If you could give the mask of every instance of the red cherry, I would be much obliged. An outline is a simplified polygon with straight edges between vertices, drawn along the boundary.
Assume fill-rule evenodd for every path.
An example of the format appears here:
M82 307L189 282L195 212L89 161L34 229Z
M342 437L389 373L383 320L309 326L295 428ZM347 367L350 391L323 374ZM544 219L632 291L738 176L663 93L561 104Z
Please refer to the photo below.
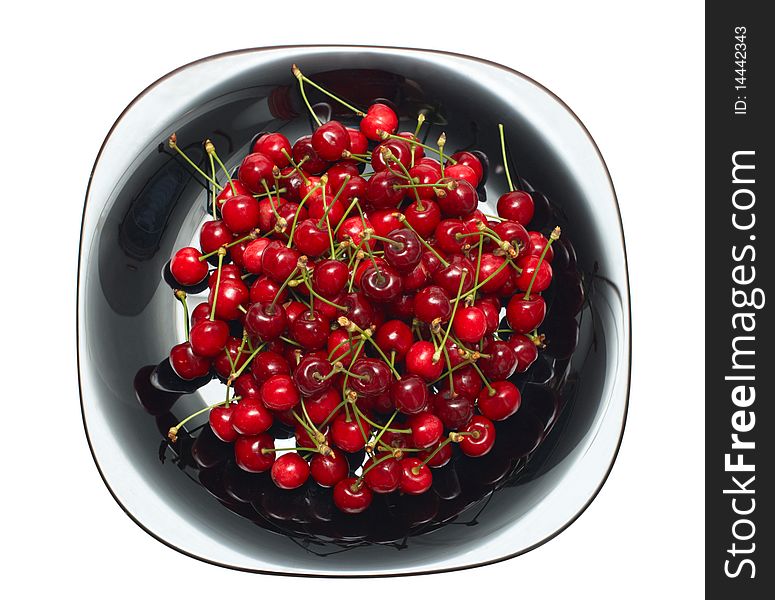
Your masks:
M541 262L539 257L533 256L524 256L517 259L517 266L522 269L522 273L517 277L516 282L517 287L522 290L527 290L535 272L537 273L531 289L531 293L539 293L545 290L550 284L552 280L552 269L549 263L545 261Z
M212 409L209 413L209 424L213 432L218 438L224 442L230 443L236 440L238 435L232 426L231 421L236 404L231 404L228 406L219 406Z
M554 250L552 245L549 245L549 240L539 232L533 231L529 232L530 243L528 249L528 254L534 256L540 256L548 245L548 248L544 260L551 263L554 256Z
M400 460L401 473L400 490L406 494L415 495L423 494L431 487L433 478L430 469L419 459L415 457L408 457Z
M344 152L350 149L350 136L345 127L339 121L329 121L316 129L312 136L311 141L312 147L319 156L326 161L335 161L341 159Z
M170 264L170 271L177 282L184 286L190 286L195 285L201 282L207 277L209 270L207 262L199 259L203 254L195 248L191 247L186 247L177 251L173 257Z
M441 220L441 211L438 204L432 200L427 199L423 201L421 208L415 201L404 209L404 214L409 225L416 231L418 235L424 238L429 238L435 231Z
M395 404L395 408L405 414L415 414L419 413L427 408L429 403L428 394L428 388L426 382L417 375L410 374L403 375L401 379L393 382L390 389L390 396Z
M535 361L538 357L538 350L533 340L525 335L519 334L513 334L507 342L516 355L518 362L516 371L520 373L525 372Z
M371 358L359 358L350 365L349 371L356 377L349 379L349 386L360 395L366 397L373 397L381 395L388 390L393 379L392 374L387 364L383 361Z
M279 213L280 209L289 201L282 197L270 196L261 199L258 203L259 211L259 221L258 228L262 231L269 231L273 229L276 224L277 220L275 212Z
M318 227L318 220L313 218L309 218L297 224L293 240L297 248L301 253L310 257L317 257L329 250L330 246L328 231L328 227L325 223L320 227Z
M225 186L217 196L216 201L219 210L225 201L234 196L239 195L250 195L250 190L241 182L238 180L232 180L231 184Z
M368 181L366 192L366 199L371 207L378 209L394 209L398 206L405 196L406 192L406 188L396 188L395 186L401 185L406 181L387 169L373 175Z
M329 163L319 155L315 150L312 144L312 136L308 135L300 138L294 143L292 150L292 157L297 164L304 161L301 167L304 172L309 174L316 175L322 173Z
M246 157L241 164L238 171L239 181L246 186L251 193L256 194L265 193L264 184L271 188L274 183L274 174L276 167L272 160L264 154L258 152L254 152Z
M447 177L439 181L445 183L454 182L453 189L436 189L437 200L442 213L448 216L455 217L464 217L469 215L478 207L478 195L474 187L468 181L453 179Z
M364 220L366 228L371 228L371 224L368 218L361 219L360 215L359 216L349 217L342 222L336 236L338 241L343 241L348 238L357 246L361 243L364 230ZM370 239L367 243L369 248L374 248L376 244L375 239Z
M498 327L500 319L499 308L495 304L478 298L473 305L479 308L484 313L486 322L486 327L485 336L494 333Z
M508 381L492 381L491 386L495 392L492 392L486 388L482 390L478 396L477 405L480 411L484 416L493 421L501 421L511 416L519 409L521 402L521 396L518 388Z
M237 233L246 233L257 227L259 223L259 204L252 196L240 195L229 199L222 205L222 213L223 221L230 231Z
M475 189L479 182L479 178L474 170L467 165L460 163L452 165L445 167L445 176L458 180L463 180L469 183Z
M416 189L416 195L414 190L409 192L410 197L416 199L417 194L423 200L435 200L435 193L434 188L430 186L437 183L442 178L440 166L437 162L433 163L422 162L417 164L409 169L409 174L412 178L419 185Z
M327 341L330 330L330 320L317 311L307 311L303 313L290 324L289 330L294 340L306 350L317 350L324 347Z
M498 215L506 219L518 222L524 226L528 226L534 215L534 202L532 197L529 193L519 190L504 193L497 202L497 209Z
M492 448L495 442L496 431L493 423L486 417L479 415L475 415L461 431L464 432L477 432L477 435L468 435L463 437L459 444L462 452L468 456L475 457L479 457L488 453Z
M404 131L406 132L399 132L397 135L402 138L406 139L410 144L410 148L412 146L411 142L419 142L419 139L415 136L413 132ZM414 144L413 149L414 161L416 162L424 157L424 150L421 146Z
M356 452L364 448L366 441L363 436L368 434L369 428L368 424L355 418L351 414L351 419L347 421L347 415L340 413L331 424L331 440L338 447L347 452ZM360 433L362 428L365 433Z
M365 154L368 149L368 139L360 130L351 128L346 128L350 141L350 151L355 154Z
M423 252L423 247L417 235L409 229L402 228L391 232L385 236L393 243L383 242L384 257L388 264L401 273L407 273L420 264Z
M396 211L393 209L382 209L370 211L367 215L373 227L376 234L380 236L385 237L391 233L402 228L402 224L396 216Z
M310 461L310 472L313 479L320 485L327 488L333 487L348 476L349 470L349 466L344 454L340 452L336 452L326 456L317 452Z
M313 289L326 298L331 299L340 294L349 280L349 271L346 264L338 260L326 259L316 264L312 277L312 283Z
M472 400L464 396L458 395L450 398L448 393L441 393L434 396L433 403L433 409L435 413L442 421L445 427L452 430L456 430L464 426L470 420L474 413L474 408Z
M483 293L487 294L497 292L507 281L510 275L510 267L506 265L503 257L487 253L482 255L480 263L478 281L483 284L479 290Z
M191 313L191 326L194 326L203 320L209 320L211 309L210 305L206 302L201 302L203 303L198 304Z
M429 382L438 378L442 373L444 366L444 362L440 359L434 362L433 357L435 351L432 343L427 341L417 341L410 347L405 359L407 372L418 375Z
M360 278L360 285L363 295L369 300L381 303L390 303L399 297L403 290L403 284L400 275L391 267L382 267L378 269L372 264L368 264Z
M363 466L364 476L364 480L366 484L373 492L382 494L396 491L399 487L401 476L401 468L397 460L387 453L378 453L373 457L368 459Z
M380 132L386 132L389 134L394 134L398 126L398 118L395 112L391 108L384 104L380 103L374 103L368 108L367 113L362 119L360 123L360 131L369 139L373 141L381 141Z
M180 378L186 380L192 380L207 375L210 369L211 363L209 359L195 354L189 342L185 342L176 345L171 349L169 357L171 367Z
M403 289L405 293L417 290L425 286L431 279L424 262L421 260L412 270L407 273L402 274ZM409 297L410 304L413 303L413 297Z
M215 300L216 292L215 287L211 289L208 299L210 306L215 302L215 316L220 319L228 321L238 319L241 315L240 306L245 306L249 300L249 290L241 280L229 279L222 279L218 288L217 303Z
M191 347L194 353L200 356L207 357L212 357L222 352L229 337L229 327L224 321L216 320L211 321L208 319L198 323L190 330L190 341Z
M447 293L444 289L438 286L427 286L420 290L414 297L413 306L415 315L419 320L429 324L438 319L442 322L446 322L450 317L452 310L451 302Z
M264 382L261 386L260 393L262 401L267 408L278 411L283 411L288 410L297 405L300 399L299 393L294 384L290 376L285 374L278 374L271 377Z
M232 425L236 432L243 435L257 435L262 433L271 427L273 420L272 415L259 400L247 400L243 398L233 410Z
M278 304L273 305L265 302L257 302L252 304L245 317L245 327L249 333L261 341L270 341L276 339L285 331L287 324L287 317L284 308Z
M265 472L271 467L275 459L275 452L262 453L262 449L274 449L274 439L269 435L264 433L254 436L239 436L236 440L234 446L236 464L245 471L256 473Z
M411 430L411 437L415 448L427 448L437 443L443 434L444 426L440 418L431 413L425 412L413 416L408 422Z
M451 254L460 253L464 244L472 244L478 238L472 237L462 237L468 233L464 222L458 219L445 219L440 221L435 230L435 237L438 244L443 251Z
M530 299L525 299L524 294L517 294L511 298L506 308L506 317L510 327L519 333L528 333L539 327L545 318L546 312L546 304L544 298L539 295L531 295Z
M328 419L333 419L336 413L341 410L340 404L341 402L341 393L332 387L324 391L305 399L305 405L308 414L313 424L319 425Z
M352 360L352 355L353 345L350 341L350 334L344 329L336 329L328 336L327 345L327 352L331 357L331 362L342 362L344 366L348 366Z
M354 478L350 477L340 481L334 486L333 499L335 505L340 511L351 514L361 513L368 508L372 500L372 493L368 487Z
M233 264L224 264L221 268L221 281L225 281L226 279L241 280L242 273L241 268ZM216 269L211 272L208 278L208 286L211 290L215 288L218 280L218 270Z
M288 166L289 162L288 158L291 153L291 146L289 141L283 134L277 133L268 133L260 136L253 145L252 152L264 154L280 169Z
M457 164L461 164L466 166L473 170L476 176L476 183L472 184L476 187L482 179L484 172L481 162L477 156L470 152L465 151L461 151L453 154L451 157Z
M231 375L233 366L235 372L243 366L249 356L249 352L245 352L246 348L241 339L233 337L229 337L225 347L226 352L216 355L214 362L216 372L223 378L227 378Z
M394 158L406 168L408 169L411 163L412 152L408 143L402 140L392 139L388 139L377 146L372 152L371 164L374 171L379 172L388 169L388 162L390 163L390 169L396 172L400 172L400 168L394 164L395 160L391 159L387 162L382 152L390 152Z
M270 242L270 240L266 238L259 238L249 242L244 249L242 256L242 264L245 270L254 274L262 274L262 259L264 250Z
M255 303L261 302L270 303L277 297L277 303L283 304L287 298L287 288L280 290L280 284L266 276L261 276L254 281L250 288L249 294L250 302Z
M310 465L298 454L293 452L284 454L275 460L271 468L271 477L276 486L282 489L296 489L306 482L310 473Z
M530 244L530 238L528 232L520 223L513 221L504 221L494 224L490 224L491 229L496 233L501 240L509 242L517 247L520 253L526 252Z
M462 294L472 289L474 277L474 266L469 259L461 255L453 255L449 261L449 266L443 266L433 273L432 279L435 284L440 286L452 297L457 296L459 288L461 290L461 279L463 279L462 290Z
M388 357L394 351L396 360L402 360L408 351L413 342L413 335L411 329L405 322L398 320L391 320L385 322L378 328L374 339L378 345Z
M477 342L483 339L487 327L486 318L484 312L480 309L474 306L458 308L452 323L452 328L455 335L458 339L464 342Z
M252 373L244 373L234 380L233 385L235 395L239 396L242 400L260 401L260 393L259 395L260 385L256 380Z
M269 243L263 252L262 261L262 269L263 273L277 282L282 283L286 281L296 269L301 255L297 249L288 247L280 241L275 240Z
M512 376L517 367L518 359L515 353L507 342L499 340L490 340L485 344L483 352L490 356L487 358L481 358L477 363L486 377L491 380L504 380Z
M211 221L206 221L202 226L200 230L200 246L203 253L208 254L216 251L222 246L235 240L230 229L226 226L222 220L213 220Z
M265 350L257 355L251 363L250 368L257 382L262 383L274 375L290 375L290 368L286 359L279 353L269 350Z
M420 460L425 461L428 467L435 468L439 468L448 464L452 457L452 445L448 443L445 443L446 439L442 439L436 444L418 453L417 456ZM431 455L434 456L428 460ZM439 448L438 452L434 452Z

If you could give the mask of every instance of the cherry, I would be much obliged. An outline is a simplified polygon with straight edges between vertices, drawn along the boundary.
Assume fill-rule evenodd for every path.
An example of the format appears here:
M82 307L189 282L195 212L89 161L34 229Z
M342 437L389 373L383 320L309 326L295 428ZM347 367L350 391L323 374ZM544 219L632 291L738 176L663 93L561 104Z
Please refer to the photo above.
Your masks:
M216 355L214 362L216 372L222 377L227 378L231 375L233 366L234 373L243 366L247 360L249 353L246 346L240 338L230 337L227 341L225 348L226 352Z
M548 245L548 248L544 258L545 261L552 262L554 255L553 245L549 245L549 240L539 232L535 231L530 231L529 233L530 243L528 249L529 255L536 256L540 256Z
M267 408L278 411L284 411L293 408L300 400L299 393L294 385L290 376L285 374L278 374L271 377L262 383L260 390L261 400Z
M373 308L369 301L360 293L353 292L337 298L337 303L347 308L342 314L362 329L369 328L375 319L375 313Z
M490 253L486 253L482 255L480 263L478 281L483 284L479 289L480 292L485 294L497 292L507 281L510 275L510 266L504 266L505 260L502 256L496 256Z
M350 341L350 334L344 329L336 329L329 334L327 341L327 352L331 357L331 362L342 362L344 366L348 366L352 360L352 355L353 345Z
M189 381L206 375L209 371L211 364L210 360L204 357L195 354L189 341L174 346L171 350L169 356L170 364L175 373L182 379Z
M436 194L440 209L445 214L449 216L460 217L464 217L474 212L478 205L478 195L474 187L468 181L445 178L438 182L444 184L454 182L452 189L436 189Z
M535 361L538 357L538 350L533 340L527 336L522 334L513 334L507 342L516 355L518 361L516 371L523 374Z
M510 327L519 333L528 333L534 330L540 326L544 319L546 314L546 304L544 298L539 295L532 295L529 299L525 299L525 294L517 294L511 298L506 308L506 317Z
M440 440L438 443L418 453L416 458L418 458L426 463L428 467L435 468L439 468L448 464L452 457L452 445L448 443L444 443L448 440Z
M524 226L528 225L534 216L534 201L530 194L524 191L518 190L505 193L501 196L497 203L497 209L498 215L504 218L521 224Z
M485 344L483 352L489 356L480 358L477 363L486 377L492 380L505 380L512 376L517 367L518 361L517 356L511 347L507 342L500 340L490 340Z
M269 243L263 251L262 264L263 273L277 282L282 283L286 281L296 269L300 255L299 251L294 248L289 248L280 241L274 240Z
M298 453L293 452L284 454L275 460L271 468L271 477L276 486L285 490L295 489L303 485L308 479L310 472L310 466Z
M385 237L393 231L401 229L402 225L396 215L396 210L387 208L389 209L385 209L373 210L366 214L372 224L375 233L380 236Z
M468 232L464 223L458 219L445 219L440 221L435 230L435 238L440 248L445 252L452 254L461 252L463 245L472 243L473 237L457 237Z
M422 260L410 271L402 275L402 280L404 291L409 292L414 291L426 285L430 281L430 276L425 265Z
M449 429L454 430L461 428L470 420L474 413L474 409L473 402L469 398L459 395L450 398L448 393L441 393L434 396L433 401L433 409L435 414L441 419L444 426Z
M503 221L499 223L491 224L491 228L501 240L509 242L517 247L519 252L526 252L530 245L530 237L524 226L517 222L513 221Z
M354 391L363 396L368 397L378 396L386 392L389 388L393 379L392 373L386 363L380 360L369 358L360 358L353 362L349 369L350 373L354 376L349 379L348 384Z
M238 434L234 429L231 422L233 416L233 412L236 405L232 404L228 406L219 406L210 410L208 418L210 427L215 435L221 440L228 443L234 442L237 438Z
M244 373L234 380L233 385L235 395L240 397L242 401L249 400L260 401L260 384L256 380L252 373Z
M373 256L367 260L365 258L355 271L353 278L354 284L359 287L361 286L361 280L366 270L373 267L376 263L377 268L383 268L388 266L386 261L382 258L378 256Z
M292 150L292 157L297 164L304 161L301 167L303 171L309 174L316 175L321 173L326 169L328 162L319 155L312 145L312 136L308 135L300 138L294 143Z
M394 381L391 385L390 390L390 396L395 404L395 408L405 414L417 414L427 409L429 401L428 396L428 388L426 382L419 375L410 374L404 376L399 380Z
M417 235L412 231L408 229L398 229L387 234L386 239L390 239L392 243L384 242L384 258L389 264L401 273L406 273L412 270L420 263L423 252L423 248Z
M366 199L372 208L379 209L396 208L404 198L406 193L406 189L394 187L404 184L405 180L389 170L384 170L375 174L369 179L366 191Z
M219 209L225 201L234 196L239 195L250 195L250 190L241 182L237 178L229 183L231 184L225 186L217 196L216 202Z
M262 274L262 262L263 252L270 242L270 240L266 238L259 238L249 242L246 246L242 254L242 264L245 270L254 274Z
M309 431L297 421L294 430L294 438L298 447L312 448L316 448L318 443L317 441L312 439ZM325 438L328 428L326 427L320 430L320 432Z
M311 145L320 158L326 161L334 161L339 160L344 152L350 149L350 136L345 127L339 121L329 121L316 129L311 138Z
M391 108L384 104L380 103L374 103L368 108L367 113L362 119L360 123L360 130L369 140L376 141L380 141L381 137L380 133L385 132L389 134L394 134L398 126L398 118L395 112Z
M266 472L273 465L275 458L275 452L269 452L265 453L261 451L267 449L274 450L274 440L269 434L264 433L254 436L239 436L234 443L235 461L239 467L246 471L254 473Z
M440 418L432 413L427 412L423 412L413 416L408 422L411 432L411 438L415 448L427 448L437 443L443 434L444 426Z
M366 442L364 435L368 436L369 429L367 424L355 418L348 420L345 414L340 413L333 420L331 424L330 434L332 442L338 447L347 452L356 452L364 448ZM361 433L361 428L363 428L364 433Z
M414 297L413 306L415 315L419 320L429 324L438 319L442 322L446 322L450 317L452 310L451 303L447 292L441 287L432 285L421 289Z
M260 136L255 142L252 149L252 153L261 153L268 157L277 167L281 169L289 165L288 157L291 152L291 146L289 140L282 133L267 133Z
M192 311L190 316L192 328L197 325L200 321L205 320L209 320L211 309L210 305L206 302L202 302L195 307Z
M479 393L477 401L477 405L480 411L484 416L493 421L501 421L513 415L519 408L521 401L521 396L518 388L508 381L494 381L490 384L495 393L486 388Z
M405 322L398 320L390 320L382 324L377 330L374 338L377 344L388 357L394 351L396 360L403 359L413 342L413 335L411 329Z
M433 282L444 289L450 297L456 297L460 288L461 278L463 282L461 293L465 293L472 289L474 276L474 267L470 260L461 255L453 255L449 262L449 266L443 266L433 273L432 278Z
M312 257L316 257L321 255L328 251L330 247L328 227L325 223L319 227L317 219L309 218L298 223L294 236L294 242L298 250L303 254Z
M264 192L264 183L268 187L272 187L274 180L275 165L269 157L259 152L254 152L246 157L241 164L238 171L239 181L246 186L251 193L258 194Z
M467 366L458 369L452 373L452 387L455 391L455 393L472 399L476 397L479 392L482 388L483 382L477 371L471 366ZM439 383L443 394L449 387L449 380L448 378Z
M216 299L216 289L212 287L208 299L208 303L212 306L215 302L215 315L218 319L227 320L235 320L241 316L240 307L248 303L249 297L249 293L248 289L242 281L228 278L222 279L218 287L217 302Z
M460 181L465 181L475 188L479 182L479 178L474 170L467 165L460 163L445 167L445 176Z
M262 433L269 429L274 421L272 415L259 400L247 400L243 398L234 408L231 421L232 426L237 433L244 435L257 435Z
M205 260L200 260L202 253L194 247L186 247L177 251L170 262L170 271L177 282L184 286L190 286L195 285L203 281L208 275L208 265Z
M222 207L222 219L227 228L234 233L245 233L250 231L257 227L259 223L259 204L252 196L244 195L238 195L227 200Z
M392 138L385 141L380 144L372 151L371 162L372 167L375 172L379 172L388 169L396 172L400 172L400 167L396 167L394 159L401 163L405 168L409 168L411 164L412 153L410 145L405 141ZM387 161L383 152L391 152L393 157Z
M277 220L276 212L279 214L280 209L289 201L282 197L271 196L260 199L258 203L259 211L259 221L258 228L263 231L270 231L275 227Z
M313 289L323 296L329 299L334 298L342 292L349 279L349 271L346 264L338 260L326 259L316 264L312 277L312 281Z
M441 210L437 202L427 199L420 206L415 202L406 207L403 211L407 222L418 234L424 238L429 238L435 231L441 220Z
M484 171L481 161L475 154L465 151L461 151L453 154L451 157L458 165L464 165L473 170L476 176L476 183L471 183L476 187L482 179ZM447 167L448 170L451 167Z
M350 477L341 480L334 486L333 499L335 506L341 511L350 514L355 514L360 513L367 509L371 503L372 499L372 493L368 487L354 478Z
M273 305L266 302L257 302L252 304L245 317L245 326L248 332L259 340L264 342L273 340L279 337L285 331L287 324L287 317L284 309L280 304Z
M368 149L368 138L360 130L351 128L346 128L350 141L350 151L355 154L365 154Z
M305 406L310 419L315 425L319 425L328 419L334 417L340 411L341 396L339 391L333 387L305 399Z
M500 318L500 313L499 315L500 308L494 303L484 300L480 298L475 301L474 305L481 310L485 314L486 328L485 335L489 335L493 333L498 329Z
M519 289L523 290L527 290L535 273L537 272L531 288L531 293L539 293L545 290L551 282L552 278L552 269L549 263L545 261L541 262L539 257L533 256L523 256L517 260L517 266L523 271L516 279L516 284Z
M414 495L424 494L431 487L433 478L430 470L419 458L413 457L408 457L400 460L401 474L401 478L399 486L401 491L407 494Z
M463 307L458 309L452 322L452 329L456 337L463 342L477 342L481 340L485 334L487 326L486 318L484 312L479 308L474 306Z
M475 435L467 435L462 438L459 445L462 452L468 456L475 457L483 456L491 450L495 442L496 433L494 425L488 418L480 415L475 415L466 425L461 431L469 433L475 433Z
M371 228L371 225L367 217L362 219L359 215L353 217L349 217L342 222L336 236L338 241L343 241L349 238L357 246L361 243L365 228ZM368 247L373 249L377 243L373 238L367 241Z
M221 282L227 279L240 280L242 273L241 268L233 264L224 264L221 268ZM214 269L209 275L207 284L210 289L216 288L218 274L218 270Z
M207 357L212 357L222 352L229 337L229 327L224 321L216 320L211 321L208 319L199 322L193 326L190 332L190 344L194 353L200 356Z
M348 476L349 470L349 465L343 453L338 452L334 452L327 455L316 453L310 461L310 473L312 477L320 486L328 488L333 487Z
M387 303L391 302L401 295L403 288L401 277L396 271L389 267L385 267L378 269L371 264L364 271L360 281L361 290L364 296L368 299L376 302Z
M231 231L221 219L204 222L201 228L199 237L201 249L203 253L208 254L215 252L222 246L235 240Z
M333 382L330 376L332 369L331 362L325 358L317 356L313 354L308 354L302 358L293 373L293 381L296 387L302 395L307 396L323 392L330 388Z
M249 298L251 303L256 303L261 302L266 303L270 303L277 297L277 303L283 304L287 298L287 288L281 291L280 284L266 276L261 276L254 281L249 290Z
M440 166L438 163L433 164L424 162L419 162L413 167L409 168L409 174L413 181L417 183L416 194L412 191L409 196L415 198L418 194L422 201L430 201L435 199L435 191L432 185L437 183L442 178Z
M427 341L417 341L410 347L405 359L407 372L418 375L429 382L438 378L441 374L443 370L444 364L442 360L438 360L434 363L433 357L435 350L433 344Z
M303 313L290 324L289 329L292 336L304 349L311 350L317 350L324 347L326 344L330 330L330 320L318 311L307 311Z
M404 131L397 134L398 136L407 140L410 142L410 147L412 146L411 142L420 142L413 132ZM413 149L414 161L418 161L424 157L424 149L418 145L414 145Z
M394 492L399 488L401 477L401 468L397 460L387 453L378 453L373 457L369 458L363 466L364 478L365 483L373 492L382 494Z

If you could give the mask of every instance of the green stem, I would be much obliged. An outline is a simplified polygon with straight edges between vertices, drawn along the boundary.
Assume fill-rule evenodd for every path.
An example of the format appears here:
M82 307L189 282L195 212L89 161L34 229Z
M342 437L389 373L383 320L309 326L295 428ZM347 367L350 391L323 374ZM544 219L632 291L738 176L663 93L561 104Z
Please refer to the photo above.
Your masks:
M183 307L184 313L184 321L185 337L187 342L190 341L190 330L189 313L187 303L187 297L186 293L182 290L175 290L174 294L176 298L180 301Z
M501 148L502 154L503 164L510 192L515 190L509 171L508 164L506 154L506 148L505 139L504 128L503 124L498 124L499 131Z
M300 80L298 81L308 83L316 89L342 105L355 113L359 117L366 116L363 112L333 94L304 75L295 63L292 67L292 73Z
M218 252L218 264L216 280L216 284L214 292L213 301L210 314L209 320L214 322L216 308L221 280L223 261L226 251L221 248Z
M539 258L539 260L534 270L531 280L523 298L526 300L530 300L530 295L540 267L552 243L560 237L560 233L561 231L559 227L555 227L555 228L550 235L550 237Z

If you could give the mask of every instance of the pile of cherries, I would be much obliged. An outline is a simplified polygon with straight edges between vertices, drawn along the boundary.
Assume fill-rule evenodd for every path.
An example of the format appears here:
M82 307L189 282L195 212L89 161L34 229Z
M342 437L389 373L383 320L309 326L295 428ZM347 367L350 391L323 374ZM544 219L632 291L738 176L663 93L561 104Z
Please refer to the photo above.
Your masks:
M296 489L311 479L332 491L334 503L344 513L360 513L370 505L373 495L395 492L419 496L431 488L432 470L450 462L455 444L468 457L484 456L494 447L495 422L507 419L521 407L520 390L508 379L516 372L524 372L536 360L543 338L537 331L547 312L542 292L552 283L552 243L560 236L558 227L547 236L528 229L535 210L531 193L514 188L506 167L509 189L497 202L497 215L486 215L477 208L487 169L483 154L466 151L445 154L446 135L442 134L434 147L421 142L422 114L414 131L399 131L399 118L387 104L375 103L364 113L316 85L293 66L305 101L305 83L355 111L359 128L329 120L292 144L281 132L258 135L232 179L210 141L204 142L211 172L191 162L171 135L169 145L212 185L211 218L200 227L199 246L178 249L168 266L185 313L187 340L171 348L169 362L177 377L203 385L215 375L226 385L224 400L189 417L168 431L172 442L188 420L207 410L211 429L220 440L233 444L236 465L250 473L268 472L279 489ZM276 421L296 429L293 448L276 448L270 429ZM189 310L186 293L209 289L208 299ZM348 458L365 451L365 462L354 468ZM504 307L508 327L500 325Z

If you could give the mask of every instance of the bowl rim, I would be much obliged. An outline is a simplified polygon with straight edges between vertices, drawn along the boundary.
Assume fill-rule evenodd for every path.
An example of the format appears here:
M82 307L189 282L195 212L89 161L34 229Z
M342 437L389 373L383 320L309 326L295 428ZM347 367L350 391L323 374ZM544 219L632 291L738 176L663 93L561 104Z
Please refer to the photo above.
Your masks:
M208 564L237 571L268 575L292 577L338 579L406 577L461 571L503 562L525 554L549 542L573 525L595 500L607 481L618 457L627 423L630 399L632 362L632 316L629 265L626 240L618 197L609 169L596 141L580 118L557 94L523 72L494 61L457 52L415 47L354 44L291 44L237 49L209 55L186 63L157 78L134 97L121 112L111 126L101 144L90 172L84 200L79 235L78 262L76 276L76 359L80 408L85 435L89 450L100 477L113 499L127 516L148 535L177 552ZM555 531L531 545L518 551L492 559L446 568L421 570L403 573L396 572L351 574L286 572L251 568L222 562L198 555L170 542L151 530L130 512L109 484L95 452L86 419L82 380L80 325L81 291L80 287L82 266L84 227L93 178L103 152L115 129L136 103L157 86L192 66L231 56L283 49L294 50L317 49L357 49L403 51L460 58L494 67L525 80L546 93L562 106L575 121L591 144L604 171L614 202L624 258L624 292L622 296L626 301L626 321L627 346L624 356L626 360L626 375L623 412L617 442L609 463L596 489L574 515Z

